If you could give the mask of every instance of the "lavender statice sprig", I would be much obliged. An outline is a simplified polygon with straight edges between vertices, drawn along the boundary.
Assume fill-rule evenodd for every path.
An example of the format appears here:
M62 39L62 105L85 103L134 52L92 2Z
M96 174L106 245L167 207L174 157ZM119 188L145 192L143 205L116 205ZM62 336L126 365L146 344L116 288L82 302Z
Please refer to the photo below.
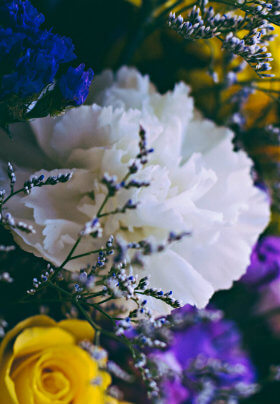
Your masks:
M8 325L7 321L2 318L0 318L0 339L1 339L5 336L6 330L6 329L8 326Z
M246 1L242 2L242 1L236 3L233 1L230 5L235 9L239 9L243 11L252 17L251 20L255 19L259 19L261 21L265 20L276 25L280 25L280 21L279 17L280 13L280 5L279 0L274 0L267 2L261 0L252 1L248 2Z
M222 315L220 311L199 310L195 309L187 313L179 310L175 310L168 316L155 319L151 317L146 316L136 323L132 328L126 320L120 322L119 326L124 328L123 333L128 336L130 342L134 348L134 365L140 374L146 388L149 397L153 402L162 399L165 392L163 391L164 381L178 379L182 382L187 381L187 384L192 386L192 388L196 387L202 399L203 390L203 382L202 376L198 384L194 385L188 373L179 372L170 367L166 362L161 361L158 357L154 358L148 354L154 350L158 352L165 349L172 341L174 336L174 332L188 329L199 324L216 322L220 320ZM218 369L215 374L219 374Z
M139 152L136 157L134 161L129 165L127 173L121 181L118 181L117 177L106 174L102 177L101 183L105 185L107 189L107 194L97 213L97 218L104 216L103 210L109 199L113 197L122 189L128 189L132 187L140 188L149 186L149 183L145 181L139 181L134 179L130 181L128 181L131 176L136 174L148 161L149 154L153 153L154 149L147 147L146 132L144 128L140 124L139 133ZM131 209L136 208L136 204L129 200L122 208L118 208L125 212L127 209ZM119 213L114 211L112 214Z
M187 232L178 233L170 232L166 239L159 243L149 240L143 240L126 243L118 237L110 236L103 247L80 254L75 253L79 244L84 238L89 237L96 239L102 235L102 218L109 215L124 214L129 209L136 209L138 204L128 200L123 206L112 211L106 211L107 202L123 190L135 186L141 188L149 185L143 181L137 182L132 178L148 161L148 157L154 151L147 146L146 131L140 126L139 135L139 152L134 160L129 164L127 173L121 181L106 174L100 182L108 189L104 199L101 203L96 216L83 227L79 233L76 241L60 266L54 268L49 264L42 274L33 279L32 286L27 292L26 300L36 295L42 303L41 294L47 286L65 300L65 304L70 304L75 307L96 331L96 344L99 344L99 334L115 339L129 348L137 368L145 356L142 351L148 348L165 348L168 337L168 331L164 326L166 322L164 318L156 319L148 304L148 300L152 299L159 300L172 308L180 308L180 302L172 296L172 291L166 291L149 286L149 277L145 276L141 277L133 275L133 266L145 266L145 257L163 252L170 244L179 242L182 238L191 235ZM139 370L147 384L147 388L152 396L158 394L158 386L156 374L151 369L147 359L145 366ZM87 266L78 273L73 274L66 270L66 266L69 262L86 256L93 257ZM42 187L47 181L41 176L32 178L24 184L23 190L27 193L32 192L33 187ZM137 326L137 334L132 339L126 334L130 332ZM109 321L112 331L103 327L104 320ZM129 309L122 307L124 301L129 302Z
M68 182L72 177L72 173L70 171L69 173L63 174L61 173L56 176L50 176L45 179L45 177L42 173L38 178L38 176L34 176L32 177L24 183L23 190L24 194L29 194L34 187L41 187L47 185L56 185L56 184Z
M16 229L24 232L27 233L35 234L35 230L33 226L25 223L24 222L15 220L11 213L7 212L8 213L0 213L0 225L4 226L4 227L12 229Z
M206 1L197 3L192 9L186 20L180 15L176 17L175 13L170 13L168 20L168 25L187 40L209 39L217 37L222 43L222 48L226 50L233 55L242 57L255 71L261 77L272 77L274 76L265 72L271 69L270 63L273 59L271 53L267 51L266 45L275 37L271 34L274 28L271 24L270 20L266 18L269 13L265 14L261 14L259 8L263 6L249 8L243 16L239 15L235 15L231 12L223 14L216 13L213 7L204 7L208 3ZM247 31L246 36L241 32ZM280 24L280 18L278 23Z
M269 62L273 60L271 52L267 52L267 48L259 46L259 38L260 36L258 32L254 35L247 36L242 39L240 39L231 32L223 39L223 48L230 52L234 54L242 57L256 72L260 77L274 77L274 74L262 73L269 70L272 68Z
M136 276L127 275L133 265L144 266L144 257L152 254L161 252L172 243L180 241L183 237L188 236L188 232L177 234L171 231L165 242L156 244L148 240L126 243L116 240L111 236L104 247L81 254L75 255L75 251L83 238L90 236L96 239L102 235L102 225L101 220L103 216L124 213L129 209L136 209L137 205L130 200L122 207L110 212L103 212L107 202L123 189L129 188L132 181L140 188L146 186L146 183L130 180L130 177L137 173L148 161L149 154L154 150L147 147L146 133L143 127L139 129L139 152L133 162L129 165L127 173L119 183L117 178L105 175L100 182L107 187L107 192L95 218L85 224L81 230L76 241L65 259L59 267L55 268L51 276L46 279L46 283L56 281L56 277L62 272L69 261L91 255L98 255L95 263L87 270L82 270L79 276L73 283L73 291L75 298L82 301L99 296L105 297L99 304L113 300L122 298L134 301L138 309L139 313L148 312L144 306L142 295L148 296L160 300L174 308L179 307L180 303L171 296L172 292L166 292L153 288L148 288L148 279L144 277L139 282ZM44 176L30 178L32 179L24 184L24 190L28 193L34 187L39 187L50 183L49 178L44 182ZM70 175L56 177L54 181L64 182L70 179ZM93 283L98 287L102 285L102 290L96 293L91 293ZM39 290L44 286L42 282L38 283L35 279L34 287ZM137 250L135 254L130 254L130 250ZM96 306L97 310L101 308Z
M10 186L11 192L12 194L14 190L14 186L16 182L16 177L13 166L12 165L9 161L7 165L8 171L7 169L8 173L8 175L10 182Z
M96 293L91 292L93 285L102 286L102 291L97 294L103 296L106 302L122 298L128 300L133 300L142 313L147 302L141 297L148 296L160 300L174 308L180 307L180 302L172 297L172 291L164 293L162 290L148 287L149 283L148 277L144 277L139 280L137 276L129 275L132 265L139 265L139 260L144 267L144 257L152 254L161 252L171 243L182 239L186 235L190 233L183 233L176 235L172 232L172 237L169 236L165 243L158 245L153 245L149 242L130 243L126 244L118 242L114 243L113 237L110 237L106 244L106 248L101 248L96 252L97 258L94 264L87 270L82 270L79 276L75 276L74 288L78 295L79 299L96 297ZM137 261L134 255L130 259L129 251L137 249ZM99 305L105 302L100 300Z
M123 189L127 189L133 186L138 188L145 187L149 185L147 182L134 180L128 181L130 177L136 174L148 161L148 157L153 151L153 149L147 147L146 132L144 128L140 125L139 132L139 152L133 162L129 165L127 173L120 182L116 176L110 176L109 174L105 174L101 180L101 184L105 185L107 192L101 204L95 217L90 221L85 224L84 228L82 228L75 243L61 265L57 269L57 273L71 260L98 253L99 251L94 250L75 256L74 254L83 237L90 235L94 237L100 237L102 233L102 227L100 224L100 219L105 216L113 215L119 213L124 213L128 210L137 208L137 203L135 203L130 199L121 207L119 207L112 211L108 212L102 212L111 198L115 197L117 193Z
M159 384L161 380L161 376L144 352L149 348L164 349L169 338L168 324L169 320L164 318L156 319L147 305L147 301L144 297L143 293L152 298L159 298L173 307L179 306L170 301L171 293L149 288L148 277L143 277L138 282L137 277L127 274L126 270L129 266L128 260L118 264L114 264L113 255L117 252L114 246L114 240L110 236L105 249L100 249L96 263L89 269L82 269L79 274L71 274L67 271L61 270L65 274L60 277L55 277L56 271L49 265L39 278L33 278L33 287L28 291L28 295L38 294L42 289L43 285L49 286L75 306L96 331L96 335L102 334L127 346L131 352L135 366L139 371L147 388L148 393L151 398L159 395ZM111 317L109 304L116 302L114 310L119 311L119 299L127 299L135 304L137 308L129 312L126 318ZM115 331L110 331L100 324L96 312L112 323ZM70 280L66 282L66 287L61 286L59 279L66 279L70 276ZM99 284L103 288L99 291L93 292L92 287ZM179 238L173 234L168 243ZM132 338L126 334L131 332L136 333ZM113 258L109 269L109 257ZM124 374L118 368L117 373L121 375ZM126 380L131 378L126 375ZM193 322L197 321L193 316ZM138 247L134 244L132 248Z
M16 247L13 245L0 245L0 252L5 253L9 252L14 251Z
M259 391L259 385L255 383L245 383L240 381L224 387L217 385L217 376L221 378L238 379L246 370L246 368L240 364L233 365L224 360L222 360L215 358L204 358L202 354L190 362L189 368L184 369L182 380L182 383L187 386L191 386L196 396L199 403L220 402L238 404L243 399L253 395Z
M79 233L76 241L60 266L55 269L51 278L55 279L57 275L61 272L69 261L94 254L98 254L98 260L96 266L99 268L104 266L104 257L108 252L112 253L111 248L107 246L112 246L111 240L108 240L106 248L90 251L79 255L75 255L75 251L84 237L89 236L96 238L100 237L102 234L102 227L100 223L100 218L118 213L124 213L129 209L135 209L137 205L130 200L127 201L124 206L111 212L102 213L109 200L115 196L121 190L130 187L128 180L131 176L135 174L147 163L149 154L153 152L153 149L147 148L146 133L143 127L140 125L139 134L139 152L133 162L129 165L127 173L121 181L119 182L117 178L105 174L101 180L101 184L105 185L107 192L102 203L101 204L95 217L90 221L86 223ZM44 183L44 176L36 177L38 176L32 178L24 184L24 188L11 193L5 200L5 195L3 192L2 201L2 206L14 195L23 191L28 194L33 187L40 187L44 185L54 185L60 182L67 182L71 177L70 173L53 177L49 177ZM148 184L135 181L132 185L140 187L149 185Z
M7 202L16 195L22 193L28 195L34 187L40 187L48 185L56 185L60 183L64 183L70 180L72 176L71 172L64 174L59 174L56 176L50 176L45 179L45 175L35 176L31 177L29 180L25 181L23 186L17 190L14 189L16 182L16 176L14 168L12 164L8 161L7 168L7 174L9 179L10 191L8 196L5 189L0 189L0 225L12 229L16 229L28 233L35 233L35 230L32 225L25 223L21 221L17 221L10 212L5 211Z

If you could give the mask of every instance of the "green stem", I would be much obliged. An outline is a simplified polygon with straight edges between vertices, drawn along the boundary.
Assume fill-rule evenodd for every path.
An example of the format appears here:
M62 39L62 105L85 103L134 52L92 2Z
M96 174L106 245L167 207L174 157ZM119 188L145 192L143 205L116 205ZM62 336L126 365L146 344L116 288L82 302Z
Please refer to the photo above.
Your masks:
M103 201L98 211L96 217L98 218L102 218L100 217L104 216L108 214L103 214L101 213L108 201L112 196L111 196L109 192L108 192ZM125 183L132 173L128 172L121 181L121 183Z
M136 50L140 45L146 36L147 30L152 22L153 16L152 17L153 12L150 13L150 10L145 10L146 7L142 7L140 12L141 14L139 23L137 24L137 28L132 30L128 36L128 40L120 59L119 64L122 65L126 65L130 63L134 55Z
M79 237L71 249L69 253L65 259L62 263L58 269L57 267L56 273L63 268L66 263L71 259L72 255L76 249L80 242L82 237L80 235Z
M177 10L176 13L177 15L182 13L188 10L189 9L194 7L198 2L196 1L191 4L183 7ZM171 6L173 7L169 7L166 11L165 9L164 18L166 19L167 12L169 14L173 9L174 11L175 5Z
M95 344L96 346L100 346L100 331L96 331L95 336Z
M125 344L130 348L128 349L133 349L131 343L124 341L123 338L116 336L114 333L107 330L101 328L91 317L80 302L73 298L73 295L62 288L55 284L50 281L45 282L48 283L52 288L57 290L58 291L59 291L66 296L71 297L72 302L77 308L83 316L86 319L96 332L97 332L113 339L123 344ZM89 304L85 302L84 302L84 304ZM110 319L114 321L112 318Z
M31 304L33 305L38 303L38 305L47 304L49 304L60 303L60 304L65 302L72 301L72 298L71 300L67 300L63 299L64 300L58 299L44 299L37 302L38 301L30 300L22 300L10 302L6 303L9 305L27 304Z
M96 254L100 252L101 251L106 251L106 249L99 249L95 250L85 253L74 256L69 259L69 261L70 261L80 258L94 254Z
M119 213L124 213L117 209L116 209L113 211L107 212L99 215L100 218L103 217L116 214Z
M97 213L96 217L98 218L102 217L101 216L100 217L101 213L109 199L110 199L111 196L110 196L109 192L108 192L101 205Z
M79 302L75 301L73 301L73 305L74 303L78 309L81 313L94 329L95 331L102 332L102 330L100 326L96 323L94 321L89 315L88 313Z
M86 299L95 298L93 297L103 296L104 294L104 292L96 292L98 293L93 293L83 294L82 297Z
M100 305L109 301L112 299L112 296L109 297L98 303L100 304Z
M1 205L2 206L10 199L17 194L18 194L24 191L24 188L22 188L14 192L11 192L9 196L5 199L4 200Z
M100 330L100 328L91 318L88 314L87 312L78 301L75 298L74 299L72 294L59 286L55 284L50 281L45 282L54 289L55 289L60 292L66 296L71 298L72 303L76 306L87 320L92 326L95 330Z
M100 303L96 304L97 303L85 303L89 306L93 307L98 311L101 313L108 319L112 322L114 322L113 318L109 315L102 309L99 307Z

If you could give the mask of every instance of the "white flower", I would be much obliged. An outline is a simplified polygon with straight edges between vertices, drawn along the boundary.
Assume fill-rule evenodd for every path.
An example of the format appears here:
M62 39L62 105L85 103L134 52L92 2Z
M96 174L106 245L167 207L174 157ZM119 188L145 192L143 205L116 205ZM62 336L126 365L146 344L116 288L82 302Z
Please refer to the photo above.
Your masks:
M139 203L137 209L101 219L103 234L101 238L94 240L87 236L80 244L77 255L103 245L110 234L119 235L125 240L136 241L150 236L159 242L166 238L170 230L178 232L190 230L192 235L171 246L164 252L147 258L145 270L139 270L140 276L151 275L151 287L161 288L165 291L172 290L174 297L202 308L216 290L228 288L244 273L248 264L252 246L269 221L269 209L265 194L254 186L250 174L252 162L243 151L234 152L232 142L233 133L223 127L218 127L195 111L188 87L182 83L177 84L174 90L162 95L157 92L147 76L142 76L136 70L122 67L115 77L108 70L96 79L90 97L91 104L74 109L57 118L47 118L35 120L32 125L41 149L48 157L54 170L49 172L42 170L35 173L48 175L73 169L74 175L70 183L33 189L30 195L15 197L8 206L14 217L33 225L37 232L34 236L15 231L16 241L25 249L58 265L62 263L84 225L95 216L106 193L106 188L99 183L104 174L115 175L120 181L138 152L139 124L143 126L147 133L148 146L155 149L146 166L137 174L137 178L152 183L148 188L124 190L111 200L105 210L109 211L123 205L129 198ZM70 271L76 270L90 262L88 257L81 260L72 260L67 267Z

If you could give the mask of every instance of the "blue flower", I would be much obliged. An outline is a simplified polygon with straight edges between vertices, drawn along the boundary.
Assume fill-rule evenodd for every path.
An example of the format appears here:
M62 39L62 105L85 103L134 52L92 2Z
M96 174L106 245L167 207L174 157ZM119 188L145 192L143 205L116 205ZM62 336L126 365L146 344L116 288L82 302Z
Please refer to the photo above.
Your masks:
M22 51L23 40L26 38L26 35L23 33L18 32L18 33L13 32L11 28L0 28L0 63L1 61L0 71L2 71L5 63L6 69L9 64L9 59L13 59L19 56Z
M8 71L4 72L1 85L1 98L10 94L16 94L22 97L26 97L31 95L40 93L46 86L52 83L61 63L65 63L70 61L75 58L73 51L73 46L71 40L65 39L46 31L39 35L36 40L21 33L13 33L10 29L6 29L6 37L0 33L0 60L6 57L5 62Z
M85 65L81 64L76 68L70 67L67 72L63 75L59 81L59 88L63 96L67 100L72 100L77 105L81 105L86 99L88 95L90 85L93 78L93 73L92 69L87 70L89 71L84 71Z
M17 70L9 74L4 75L2 79L2 85L3 95L11 93L18 94L23 97L26 97L32 94L40 93L47 84L52 82L58 69L58 64L54 58L44 52L34 52L34 50L28 49L25 55L18 60L17 66Z
M55 59L57 63L67 63L77 58L74 52L74 46L71 39L66 37L62 37L53 33L49 31L41 31L38 39L36 42L38 48L42 48L46 53L50 55ZM36 38L33 39L36 40Z
M76 58L73 45L71 39L57 35L48 30L42 30L40 27L44 20L44 16L36 10L28 0L16 0L12 1L0 0L0 23L2 26L0 29L0 60L2 63L0 67L0 100L11 96L16 95L24 99L28 97L33 99L37 98L44 88L54 83L61 64L69 63ZM86 75L81 77L88 79ZM85 88L89 84L85 83Z
M24 29L29 27L32 29L39 28L44 21L45 21L45 17L27 0L0 0L0 24L12 27L16 27Z

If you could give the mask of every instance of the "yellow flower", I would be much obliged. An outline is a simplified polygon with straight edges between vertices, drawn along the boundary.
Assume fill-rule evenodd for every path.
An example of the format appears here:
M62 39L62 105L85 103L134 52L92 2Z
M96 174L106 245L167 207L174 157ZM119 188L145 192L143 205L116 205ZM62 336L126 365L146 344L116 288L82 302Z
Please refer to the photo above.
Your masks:
M280 46L280 27L275 26L275 30L276 38L269 43L268 51L272 53L274 60L271 62L272 70L268 72L276 76L272 79L260 79L248 64L243 71L237 74L237 78L239 82L248 82L252 81L255 88L263 89L265 91L255 90L249 97L243 107L243 111L246 118L247 127L250 128L255 123L256 119L261 117L264 112L267 113L261 123L265 125L276 122L278 118L277 103L271 98L271 94L278 99L278 94L273 92L280 91L280 59L277 54ZM198 105L209 113L217 108L217 93L210 90L213 85L213 81L205 68L201 68L188 71L185 78L190 84L193 90L198 92ZM212 56L214 60L214 69L218 76L220 81L223 81L225 72L223 68L222 50L220 41L215 38L207 42L202 40L189 45L188 50L198 56L205 62ZM240 90L240 85L235 85L220 93L220 117L226 115L229 106L229 100L234 93ZM238 58L235 64L240 63L242 59ZM267 93L268 90L272 90L272 93Z
M133 4L138 7L140 7L142 4L142 0L126 0L129 2Z
M274 102L270 95L268 93L261 91L255 91L249 98L244 108L245 113L247 116L248 126L255 121L256 117L260 116L265 109L271 105L265 120L263 123L268 124L277 122L278 118L278 109L277 102ZM277 35L269 44L268 51L271 52L274 60L271 62L272 70L267 73L272 73L276 76L272 79L274 80L264 79L257 83L257 87L264 90L268 90L277 91L271 93L275 98L279 98L276 92L280 90L280 59L278 55L280 44L280 26L274 26L274 34ZM253 78L252 70L246 69L243 73L239 78L248 79Z
M94 332L88 322L74 319L65 320L57 323L47 316L40 315L29 318L21 322L6 335L0 346L0 404L109 404L118 403L106 395L106 390L111 381L110 375L104 371L100 371L97 362L84 350L78 344L83 340L93 340Z
M160 12L164 10L164 9L168 9L173 6L173 4L177 3L177 0L166 0L162 5L157 8L157 12ZM191 4L191 0L182 0L179 6L178 4L172 11L176 12L182 8L183 8L183 6ZM126 0L129 2L138 7L141 7L143 2L141 1L143 0Z

